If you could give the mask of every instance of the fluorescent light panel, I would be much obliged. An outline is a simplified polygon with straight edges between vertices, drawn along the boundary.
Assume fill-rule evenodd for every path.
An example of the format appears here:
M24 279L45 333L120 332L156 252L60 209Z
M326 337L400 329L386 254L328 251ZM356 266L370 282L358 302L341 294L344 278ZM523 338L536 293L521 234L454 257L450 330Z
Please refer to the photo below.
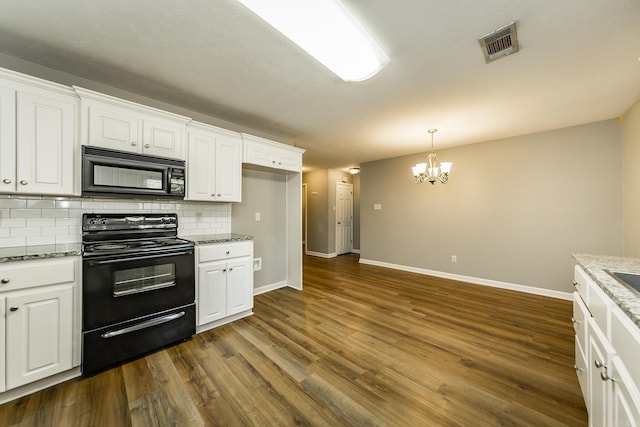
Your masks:
M388 57L355 20L342 3L337 0L237 0L299 46L346 82L366 80L374 75L389 61Z

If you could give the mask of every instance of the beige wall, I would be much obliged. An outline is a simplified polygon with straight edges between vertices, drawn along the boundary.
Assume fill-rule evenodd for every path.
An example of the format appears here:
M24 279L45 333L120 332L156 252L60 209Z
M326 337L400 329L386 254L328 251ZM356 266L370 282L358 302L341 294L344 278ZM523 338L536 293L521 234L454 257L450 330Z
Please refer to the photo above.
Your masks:
M312 252L327 253L328 247L328 190L327 186L328 174L328 170L318 170L309 172L303 174L303 183L307 183L307 239L306 250Z
M450 182L445 185L415 184L409 167L425 159L423 154L361 164L361 259L376 261L564 292L571 291L573 268L572 253L622 255L622 145L621 130L614 119L587 125L455 148L438 152L440 160L453 162ZM382 204L382 210L373 210L374 203ZM458 263L451 263L451 255L457 255Z
M624 116L623 136L624 168L624 188L623 192L624 198L624 255L630 257L640 257L640 102L638 102Z
M285 214L287 207L287 194L286 175L267 171L244 168L242 182L242 203L231 203L231 232L250 235L254 237L254 257L262 259L262 270L254 272L254 288L259 288L286 281L288 276L287 269L287 242L283 236L287 236L287 218ZM260 221L255 221L255 215L260 212Z

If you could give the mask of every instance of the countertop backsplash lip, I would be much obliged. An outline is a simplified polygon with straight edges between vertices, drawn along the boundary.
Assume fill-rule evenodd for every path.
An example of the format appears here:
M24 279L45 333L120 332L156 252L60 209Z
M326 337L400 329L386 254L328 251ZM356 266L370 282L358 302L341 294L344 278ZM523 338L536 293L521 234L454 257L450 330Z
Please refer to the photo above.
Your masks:
M610 256L586 254L573 254L574 259L598 285L631 320L640 328L640 297L620 283L606 272L605 270L640 274L640 258L632 258L616 256Z

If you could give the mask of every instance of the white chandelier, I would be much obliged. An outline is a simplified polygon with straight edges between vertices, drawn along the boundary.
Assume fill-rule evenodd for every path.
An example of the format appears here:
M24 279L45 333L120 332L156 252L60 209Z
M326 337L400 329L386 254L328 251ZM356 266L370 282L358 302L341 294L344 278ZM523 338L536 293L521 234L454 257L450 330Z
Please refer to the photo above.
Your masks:
M448 182L449 173L453 162L442 162L438 164L437 157L433 149L433 142L434 134L438 129L429 129L428 131L431 135L431 152L428 156L428 163L419 163L412 167L415 183L420 184L426 182L430 182L433 186L437 180L444 184Z

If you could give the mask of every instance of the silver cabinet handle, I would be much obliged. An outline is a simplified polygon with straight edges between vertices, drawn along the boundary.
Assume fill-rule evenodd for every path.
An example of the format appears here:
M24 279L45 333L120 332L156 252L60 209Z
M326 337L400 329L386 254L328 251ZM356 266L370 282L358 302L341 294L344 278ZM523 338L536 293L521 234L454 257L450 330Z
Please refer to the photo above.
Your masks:
M579 283L577 281L573 281L573 286L575 287L579 286Z
M230 253L230 251L226 251L226 255L229 255Z
M582 372L583 370L583 369L574 364L573 366L574 370L578 372Z
M1 280L0 278L0 283L2 284L6 284L10 282L10 279L6 278L2 278Z
M603 371L604 372L601 372L600 376L602 380L603 381L607 381L609 380L614 381L614 379L610 377L609 377L607 373Z
M224 273L226 273L227 269L226 268L221 271Z
M572 323L577 324L581 323L581 322L577 320L573 317L571 319Z
M227 270L232 271L233 271L233 268L231 267Z
M3 179L3 183L6 184L10 184L12 181L9 179L5 179L7 178Z
M605 367L606 369L606 367L603 363L596 359L594 362L594 366L597 368Z
M29 182L25 180L21 180L20 183L22 185L27 185L28 183Z
M146 148L150 148L150 144L145 144L144 147Z
M138 144L134 141L132 141L131 144L131 146L135 146Z
M19 308L20 307L12 306L14 307L10 307L10 311L13 312L17 311Z

